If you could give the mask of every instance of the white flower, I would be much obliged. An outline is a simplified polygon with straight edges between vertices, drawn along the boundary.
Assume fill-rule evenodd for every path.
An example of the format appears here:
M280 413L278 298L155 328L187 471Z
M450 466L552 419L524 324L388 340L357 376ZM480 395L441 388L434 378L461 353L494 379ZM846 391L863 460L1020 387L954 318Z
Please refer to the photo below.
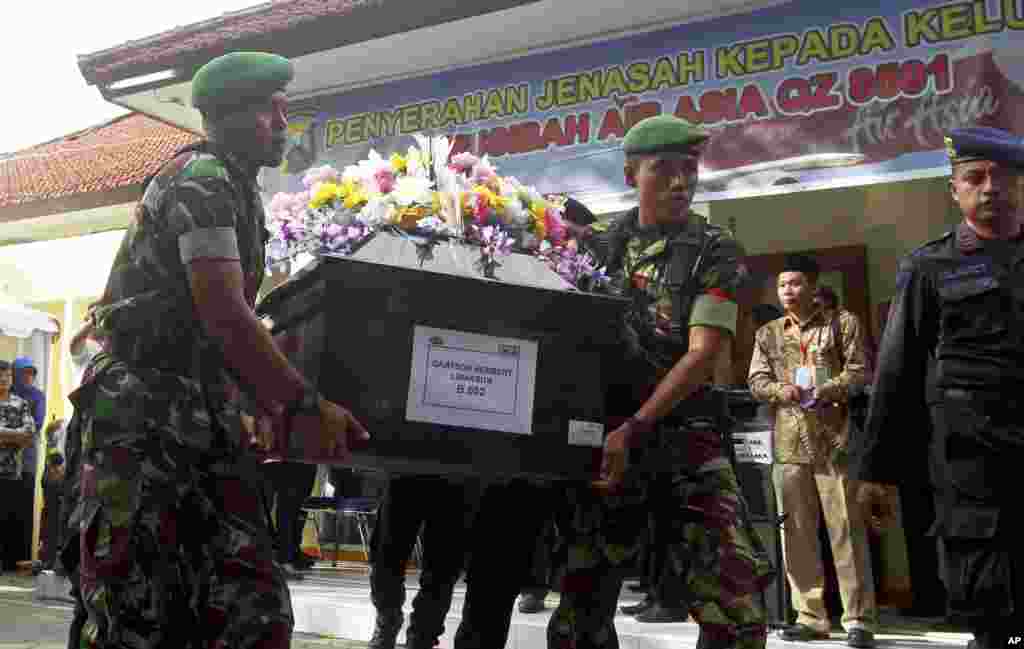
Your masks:
M531 221L532 217L529 211L523 207L522 203L517 196L512 196L510 201L506 203L505 210L505 217L512 223L518 226L525 226Z
M375 177L378 172L384 170L391 170L391 165L390 161L383 158L374 150L370 150L368 158L360 161L356 164L347 166L342 175L342 180L352 180L358 182L365 188L368 193L376 193L377 184Z
M424 163L423 155L420 150L413 146L409 146L406 158L406 174L410 176L422 177L425 178L429 177L429 171Z
M431 191L433 184L428 178L415 176L404 176L397 179L395 186L391 193L391 195L399 206L406 206L416 203L428 203L432 202Z
M372 228L390 225L390 214L394 207L391 202L380 196L371 197L360 213L360 217L366 224Z

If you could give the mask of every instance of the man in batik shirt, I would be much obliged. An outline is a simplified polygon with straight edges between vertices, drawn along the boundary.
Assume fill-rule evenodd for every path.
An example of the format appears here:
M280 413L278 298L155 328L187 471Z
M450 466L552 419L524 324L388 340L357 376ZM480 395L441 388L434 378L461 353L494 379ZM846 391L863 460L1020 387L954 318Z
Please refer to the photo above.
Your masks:
M815 261L803 255L790 255L778 280L778 295L786 315L761 327L756 334L748 381L755 400L775 406L773 480L780 511L788 516L783 528L783 547L786 570L798 616L796 624L779 632L782 639L796 641L828 639L831 624L824 599L825 573L819 546L819 519L824 511L844 612L841 620L851 647L870 647L874 645L875 597L866 527L849 480L845 461L849 432L848 401L851 390L864 383L864 341L858 318L848 311L828 308L814 301L820 271Z
M564 534L560 602L548 625L548 645L553 649L619 646L613 619L623 579L638 559L652 517L656 544L668 554L653 586L659 590L658 599L688 611L700 623L700 647L764 648L766 637L765 614L758 597L774 571L751 524L724 443L724 398L706 387L724 340L735 334L738 312L734 291L742 281L742 247L726 232L689 211L697 183L698 158L709 133L671 115L641 120L624 139L626 181L638 190L639 206L612 224L595 247L601 254L615 291L631 299L634 305L623 325L629 359L619 371L621 382L639 387L631 395L621 392L610 407L629 418L605 438L602 480L595 491L579 488L571 494L571 505L559 525Z

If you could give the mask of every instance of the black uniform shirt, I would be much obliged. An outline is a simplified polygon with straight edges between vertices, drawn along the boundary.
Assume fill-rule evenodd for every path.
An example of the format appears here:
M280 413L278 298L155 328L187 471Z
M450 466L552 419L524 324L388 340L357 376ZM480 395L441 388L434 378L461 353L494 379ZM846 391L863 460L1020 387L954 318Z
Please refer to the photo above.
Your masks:
M997 397L1017 398L1024 386L1024 239L984 242L963 222L953 232L914 251L900 263L896 290L879 353L871 406L863 433L851 440L852 478L883 483L917 482L924 477L930 429L929 404L940 402L946 390L955 389ZM907 462L918 457L921 462Z

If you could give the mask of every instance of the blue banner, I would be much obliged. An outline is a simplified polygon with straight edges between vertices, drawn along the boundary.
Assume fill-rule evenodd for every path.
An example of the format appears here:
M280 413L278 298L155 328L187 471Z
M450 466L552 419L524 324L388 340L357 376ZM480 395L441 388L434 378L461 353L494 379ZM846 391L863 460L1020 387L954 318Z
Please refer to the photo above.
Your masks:
M845 3L838 19L835 4L818 0L797 0L751 13L680 25L669 29L319 97L293 105L292 142L284 167L264 181L268 191L299 189L302 171L327 162L340 168L366 157L372 148L383 155L408 148L413 132L454 137L457 150L489 155L503 176L513 176L546 192L563 192L594 202L626 192L619 141L632 124L653 114L672 113L708 127L714 134L703 159L701 199L755 194L786 183L810 187L939 174L947 166L942 137L950 128L986 124L1024 133L1024 11L1021 0L977 0L970 2L887 0L882 14L877 1L857 0Z

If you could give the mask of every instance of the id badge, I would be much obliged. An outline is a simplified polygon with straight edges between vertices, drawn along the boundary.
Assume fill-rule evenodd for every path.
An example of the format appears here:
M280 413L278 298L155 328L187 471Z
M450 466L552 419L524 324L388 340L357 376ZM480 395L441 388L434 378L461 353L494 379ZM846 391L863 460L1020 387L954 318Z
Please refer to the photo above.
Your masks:
M830 378L828 368L824 367L814 367L814 381L815 387L820 388L826 384Z
M811 389L814 385L815 375L814 377L815 368L807 366L798 366L795 371L795 378L794 382L796 386L802 389Z

